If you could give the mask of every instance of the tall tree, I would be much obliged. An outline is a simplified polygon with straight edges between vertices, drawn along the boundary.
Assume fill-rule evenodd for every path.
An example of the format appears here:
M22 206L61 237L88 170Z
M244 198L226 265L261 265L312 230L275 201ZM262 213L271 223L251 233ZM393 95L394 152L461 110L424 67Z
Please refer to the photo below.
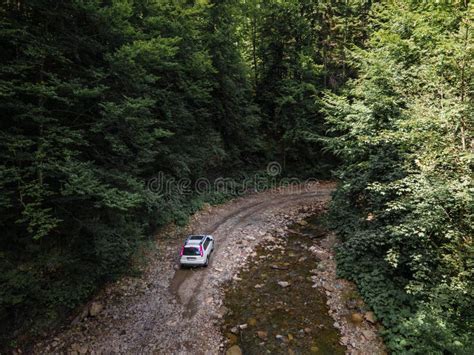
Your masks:
M474 302L473 245L473 209L472 152L467 148L472 141L472 89L473 82L472 69L473 47L471 28L472 4L404 2L378 4L373 7L373 25L376 30L371 34L368 49L355 49L352 54L359 64L359 78L351 83L343 95L328 95L326 101L327 122L338 138L327 139L329 147L342 158L343 163L338 173L342 183L335 196L332 212L336 228L344 240L337 257L340 274L355 280L365 298L383 324L388 347L395 353L471 353L473 348L474 314L471 306Z

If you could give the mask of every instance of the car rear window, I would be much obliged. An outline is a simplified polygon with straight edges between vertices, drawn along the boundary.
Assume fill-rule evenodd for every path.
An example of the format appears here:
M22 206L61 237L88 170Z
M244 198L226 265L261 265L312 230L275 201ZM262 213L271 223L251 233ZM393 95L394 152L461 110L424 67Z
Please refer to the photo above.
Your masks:
M194 247L185 247L183 253L183 255L191 255L193 256L200 255L200 252L198 248Z
M201 236L192 236L188 239L191 240L201 240L204 238Z

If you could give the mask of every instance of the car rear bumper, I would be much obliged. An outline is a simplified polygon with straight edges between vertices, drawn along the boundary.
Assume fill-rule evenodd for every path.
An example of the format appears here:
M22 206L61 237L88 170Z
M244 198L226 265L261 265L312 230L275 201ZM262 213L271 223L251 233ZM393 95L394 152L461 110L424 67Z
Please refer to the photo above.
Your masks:
M207 259L199 257L193 260L187 259L186 257L182 257L180 260L180 264L182 265L191 266L195 266L204 265Z

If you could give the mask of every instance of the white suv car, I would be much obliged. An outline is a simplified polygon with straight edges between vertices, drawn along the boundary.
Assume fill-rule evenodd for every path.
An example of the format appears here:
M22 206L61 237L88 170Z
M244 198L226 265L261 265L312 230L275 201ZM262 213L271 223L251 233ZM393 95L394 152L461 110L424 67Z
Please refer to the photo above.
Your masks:
M180 255L180 266L208 266L211 253L214 249L214 238L210 235L192 235L187 238L181 250Z

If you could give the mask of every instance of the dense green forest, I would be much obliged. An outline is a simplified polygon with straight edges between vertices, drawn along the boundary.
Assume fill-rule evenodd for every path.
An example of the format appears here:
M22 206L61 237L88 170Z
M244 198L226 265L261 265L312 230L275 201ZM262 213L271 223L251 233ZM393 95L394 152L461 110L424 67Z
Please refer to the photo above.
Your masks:
M144 243L151 240L156 228L171 222L181 224L205 202L218 203L234 196L232 190L201 194L156 194L147 183L160 172L165 179L233 177L238 185L240 177L261 172L269 161L278 161L287 176L334 177L340 183L330 208L329 222L342 239L337 258L340 275L354 281L383 326L382 335L392 353L474 353L474 263L473 108L474 6L466 0L455 2L386 1L172 0L29 0L3 0L0 10L0 135L0 344L6 348L25 343L62 322L75 308L89 299L104 283L130 271L130 261Z

